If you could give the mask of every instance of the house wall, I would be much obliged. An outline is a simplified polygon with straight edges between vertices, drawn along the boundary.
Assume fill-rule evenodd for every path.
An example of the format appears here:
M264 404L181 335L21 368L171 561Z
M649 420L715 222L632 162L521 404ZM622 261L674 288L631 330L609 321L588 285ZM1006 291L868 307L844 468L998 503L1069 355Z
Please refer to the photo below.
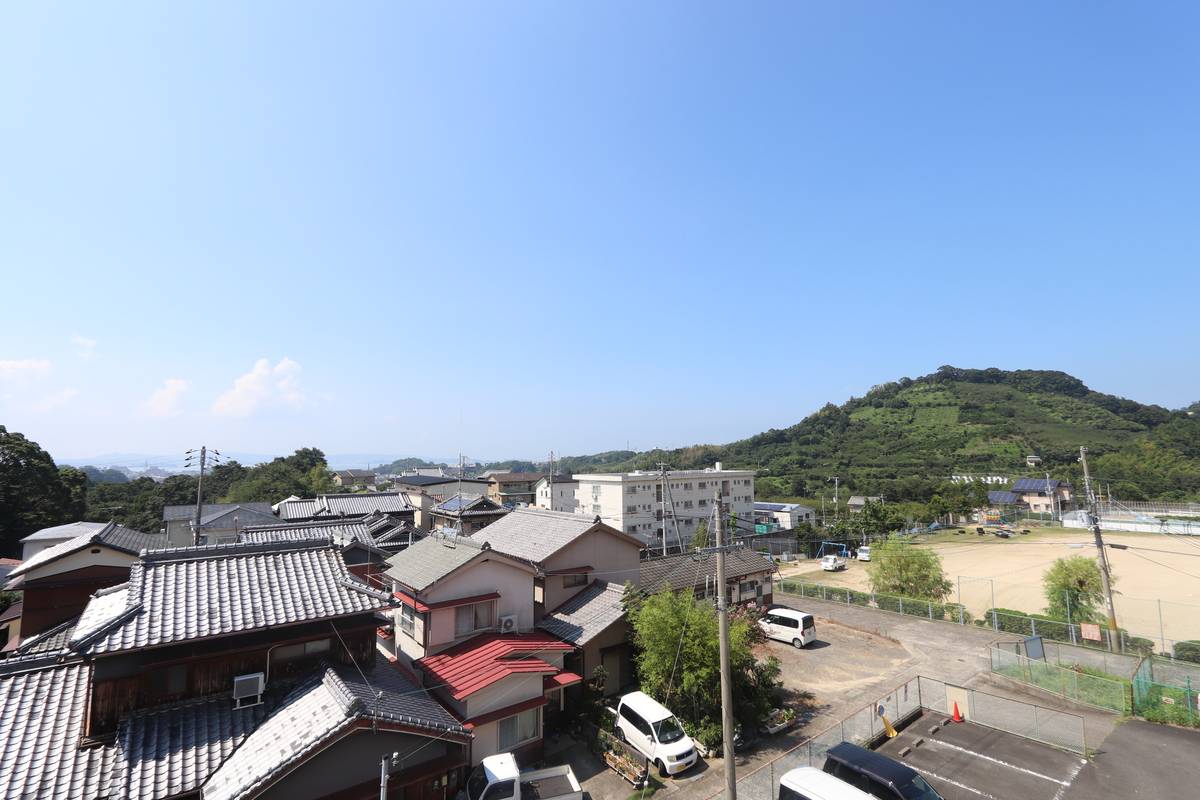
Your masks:
M631 630L627 621L623 617L598 635L592 638L580 651L582 655L581 676L586 681L591 679L593 671L598 667L605 665L605 651L619 650L607 658L610 673L604 692L607 697L617 694L632 677L631 668L631 651L628 644Z
M274 800L305 800L320 798L374 780L372 797L378 797L381 758L394 752L400 753L409 769L419 769L421 765L442 757L452 748L458 749L459 745L412 734L387 731L372 732L369 728L353 732L330 745L255 797ZM403 778L395 778L397 784Z
M463 598L494 591L502 595L496 601L496 617L515 614L519 631L531 631L534 625L532 598L533 594L533 570L526 570L495 558L487 557L476 561L452 574L422 595L422 600L430 604ZM446 608L429 611L430 623L428 642L431 652L437 652L455 643L454 626L456 609Z
M65 536L61 538L35 540L23 543L21 559L24 561L28 560L37 553L56 545L74 538L74 536Z
M501 751L499 747L499 730L500 720L476 727L473 731L474 737L471 747L471 766L478 765L484 759ZM538 759L536 754L540 754L542 744L540 739L544 734L545 710L543 706L539 718L538 739L532 743L519 748L514 752L519 764L527 765Z
M594 571L588 575L588 583L597 578L620 584L628 580L636 582L638 578L641 546L611 534L600 528L578 538L543 562L543 567L547 572L579 566L592 566ZM544 606L550 612L584 589L587 585L568 588L563 587L564 575L546 575L544 582Z
M129 566L138 560L138 556L118 551L102 545L94 545L36 567L25 574L24 583L40 581L51 576L74 572L93 567L118 567L123 569L127 580Z
M64 573L59 573L29 581L24 585L21 624L22 636L27 637L42 632L81 613L95 591L125 582L130 578L128 566L134 559L129 557L125 564L88 566Z
M535 698L542 696L543 674L516 674L503 679L467 697L464 710L467 718L476 717Z
M543 480L537 486L534 503L537 507L550 510L574 513L578 511L579 505L576 495L578 481L557 482L553 483L553 503L551 499L550 485Z

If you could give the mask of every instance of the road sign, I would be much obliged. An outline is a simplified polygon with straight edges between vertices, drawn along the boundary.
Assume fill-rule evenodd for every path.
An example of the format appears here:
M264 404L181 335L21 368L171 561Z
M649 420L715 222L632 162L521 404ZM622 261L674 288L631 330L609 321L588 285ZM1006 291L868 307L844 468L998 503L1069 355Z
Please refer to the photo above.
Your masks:
M1095 641L1102 641L1100 625L1091 623L1080 623L1080 631L1083 639Z

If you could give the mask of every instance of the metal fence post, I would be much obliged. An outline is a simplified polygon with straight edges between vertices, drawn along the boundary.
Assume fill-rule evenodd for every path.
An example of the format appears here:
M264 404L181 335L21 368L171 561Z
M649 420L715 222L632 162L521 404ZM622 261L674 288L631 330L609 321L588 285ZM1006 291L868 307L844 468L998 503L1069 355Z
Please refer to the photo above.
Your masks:
M823 583L821 588L822 592L822 599L825 600L827 599L827 594L826 587Z
M928 617L931 621L933 619L932 610L932 602L927 600L927 605Z
M1162 603L1161 598L1157 600L1158 613L1160 625L1160 637L1163 653L1167 652L1166 646L1165 633L1162 610Z
M965 624L964 619L964 611L963 607L960 602L958 609L958 619L959 617L958 623L960 626Z
M1036 619L1031 616L1030 615L1029 619L1031 623L1031 636L1037 636L1036 625Z

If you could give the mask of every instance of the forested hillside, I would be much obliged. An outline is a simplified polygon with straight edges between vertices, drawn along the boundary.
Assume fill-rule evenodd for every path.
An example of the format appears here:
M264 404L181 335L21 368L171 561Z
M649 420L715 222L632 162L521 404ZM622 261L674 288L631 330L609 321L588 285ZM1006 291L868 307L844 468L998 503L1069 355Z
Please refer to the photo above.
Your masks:
M1055 477L1078 480L1078 447L1088 446L1093 476L1110 485L1119 499L1184 498L1200 496L1200 417L1092 391L1077 378L1055 371L942 368L932 375L877 385L862 398L853 398L839 406L829 404L790 428L770 431L726 445L701 445L669 451L649 451L614 463L609 454L563 460L579 472L648 469L663 460L675 468L698 468L722 459L725 465L758 469L760 496L816 496L826 490L826 478L838 474L844 487L857 493L882 494L892 499L926 501L951 475L967 473L1011 476L1049 471ZM1044 461L1039 471L1026 468L1026 455L1037 455Z

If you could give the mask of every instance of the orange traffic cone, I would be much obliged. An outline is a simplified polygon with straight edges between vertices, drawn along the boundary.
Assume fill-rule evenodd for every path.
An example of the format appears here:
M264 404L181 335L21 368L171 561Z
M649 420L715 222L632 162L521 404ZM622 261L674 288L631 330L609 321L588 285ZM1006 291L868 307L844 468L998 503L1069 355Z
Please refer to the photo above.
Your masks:
M954 702L953 707L953 712L952 721L956 723L961 723L964 721L964 717L961 714L957 702Z

